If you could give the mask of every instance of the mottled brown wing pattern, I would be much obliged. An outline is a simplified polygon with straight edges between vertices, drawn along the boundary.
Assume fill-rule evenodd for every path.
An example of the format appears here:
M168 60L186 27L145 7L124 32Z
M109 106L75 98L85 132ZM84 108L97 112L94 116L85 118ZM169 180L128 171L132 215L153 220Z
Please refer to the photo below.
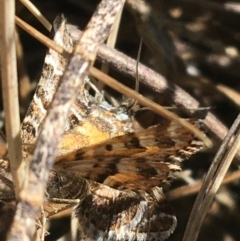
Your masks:
M146 192L142 191L135 192L129 191L119 191L94 182L90 182L90 192L76 209L76 215L79 221L82 235L81 240L94 240L98 241L103 240L130 240L135 241L146 240L150 241L159 240L165 240L174 230L177 224L176 217L173 215L172 210L165 198L161 188L155 187Z
M164 125L156 125L140 131L126 135L113 138L96 145L83 148L75 151L61 158L56 160L55 168L62 169L81 174L85 178L90 179L120 190L128 189L135 190L148 190L153 187L161 185L164 182L168 182L172 178L174 173L180 171L179 162L187 158L199 150L202 146L202 142L198 141L192 134L176 122L171 122ZM191 123L199 127L201 123L197 120L191 120Z
M79 222L79 227L81 235L81 240L88 241L118 241L122 240L143 241L165 240L174 230L177 224L177 220L160 187L155 187L145 191L140 190L135 192L130 190L120 191L90 180L86 180L76 173L70 173L62 171L56 172L53 171L50 175L47 192L50 197L65 198L80 198L80 202L75 209L75 216Z
M69 116L62 139L58 149L58 156L62 156L86 146L90 146L101 142L113 137L127 134L133 132L132 121L127 114L122 111L115 108L104 101L99 102L97 101L85 91L84 92L84 87L79 92L78 98L72 107ZM41 128L42 122L46 115L49 106L58 87L60 78L68 62L68 60L53 50L49 49L45 58L41 76L35 93L22 124L21 136L24 148L30 152L32 151ZM66 20L62 14L54 20L52 33L54 41L68 51L72 50L74 45L77 41L76 36L81 36L73 25L67 25ZM69 31L70 29L75 37L74 39Z
M72 113L69 117L69 123L67 124L68 128L66 128L65 132L62 137L61 143L59 145L57 159L65 158L73 153L78 151L85 147L92 146L103 142L118 136L123 136L129 133L133 132L132 121L128 115L122 111L117 109L110 106L104 102L100 103L96 103L94 100L88 101L88 105L84 107L85 112L80 112L80 107L83 108L82 102L80 102L80 97L72 109ZM85 96L88 94L86 92Z
M195 153L202 147L202 143L176 122L171 122L150 127L142 130L134 128L134 119L123 111L113 107L105 101L96 101L83 87L79 92L78 99L72 107L62 140L58 148L58 153L54 169L50 176L47 189L48 197L75 199L81 199L75 210L75 215L79 222L79 228L81 232L81 240L96 241L142 241L165 240L174 230L176 226L176 219L164 196L161 186L172 179L175 173L180 171L179 162ZM22 125L22 138L25 149L31 154L32 150L27 147L33 147L49 105L57 88L59 79L65 68L67 60L50 49L46 56L41 78L32 102ZM73 27L68 27L63 16L58 16L53 25L54 40L69 51L73 46L74 42L69 31ZM190 120L196 126L202 124L197 120Z
M21 135L23 144L25 148L32 147L35 143L40 131L43 120L46 117L47 109L52 101L54 95L58 86L60 78L63 73L66 66L68 60L50 48L47 52L42 70L42 73L35 93L22 124ZM67 28L66 21L63 16L58 16L55 20L53 26L52 33L51 33L55 42L60 45L66 50L71 51L73 47L73 41Z

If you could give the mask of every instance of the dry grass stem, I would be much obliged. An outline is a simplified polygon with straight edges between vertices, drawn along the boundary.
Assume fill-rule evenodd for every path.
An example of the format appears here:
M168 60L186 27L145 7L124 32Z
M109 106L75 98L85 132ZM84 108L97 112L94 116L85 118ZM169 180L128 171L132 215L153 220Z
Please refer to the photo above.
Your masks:
M42 23L45 28L49 31L51 30L52 26L49 22L36 7L36 6L33 5L32 2L31 2L27 0L20 0L24 6L28 8L31 13Z
M18 91L17 70L16 57L15 34L15 23L14 19L15 9L15 2L12 0L6 1L2 0L0 3L0 14L1 30L2 32L0 40L1 42L1 62L2 84L3 93L6 129L8 145L8 149L11 166L11 170L15 186L15 192L17 198L19 196L19 192L22 186L23 179L25 175L24 168L22 161L20 130L19 102L18 97Z
M240 122L240 113L230 129L228 134L216 155L209 169L209 171L203 182L203 184L200 190L193 207L187 226L184 236L183 241L193 241L197 240L198 234L204 219L215 196L230 165L237 151L240 146L240 128L239 130ZM234 139L231 143L231 139L234 137ZM230 142L232 146L229 146ZM233 135L236 134L235 138Z
M240 96L239 92L238 92L233 89L223 85L217 85L217 89L221 92L235 104L239 107L240 107Z
M64 56L69 55L69 53L65 51L62 47L58 46L55 42L44 35L28 24L16 16L15 17L15 21L17 25L23 29L32 36L39 41L44 44L48 47L53 49L57 52Z
M168 200L174 200L182 198L188 196L198 193L203 183L204 182L200 181L194 184L180 187L168 192L167 195ZM228 184L237 180L240 179L240 170L236 170L238 171L233 172L230 174L229 174L223 179L222 184Z
M19 93L20 105L20 114L21 116L25 115L26 111L26 108L25 108L31 100L29 94L32 90L32 87L28 74L25 64L25 60L23 51L22 44L19 38L19 35L16 29L15 33L16 47L17 58L18 70Z

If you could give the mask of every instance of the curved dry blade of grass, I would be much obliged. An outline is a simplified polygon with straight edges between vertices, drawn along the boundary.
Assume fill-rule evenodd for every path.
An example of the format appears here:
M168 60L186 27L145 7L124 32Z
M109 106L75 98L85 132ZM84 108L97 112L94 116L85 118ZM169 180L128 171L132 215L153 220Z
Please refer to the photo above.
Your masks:
M36 6L33 5L30 1L26 0L20 0L24 6L28 8L31 13L42 23L45 28L49 31L51 30L52 26L49 22L36 7Z
M228 98L236 105L239 107L240 107L240 96L239 92L238 92L235 90L227 86L220 84L215 87Z
M15 192L17 198L19 196L19 192L22 186L24 175L24 165L22 162L21 148L20 127L19 105L18 94L17 68L16 61L15 31L15 23L14 19L15 9L15 2L12 0L6 1L2 0L0 3L1 35L0 42L1 40L1 62L2 84L4 104L5 118L7 138L9 148L8 148L11 165L11 170L15 186Z
M230 165L237 151L240 146L240 113L230 129L228 134L216 155L214 159L197 197L190 216L184 236L183 241L196 241L202 224L204 219L215 196ZM236 134L234 138L235 132Z

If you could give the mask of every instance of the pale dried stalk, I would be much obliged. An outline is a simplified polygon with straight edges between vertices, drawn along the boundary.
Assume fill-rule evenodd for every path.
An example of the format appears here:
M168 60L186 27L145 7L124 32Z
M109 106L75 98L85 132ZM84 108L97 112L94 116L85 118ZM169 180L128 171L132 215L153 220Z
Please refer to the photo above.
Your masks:
M15 16L15 20L16 24L27 32L39 41L48 47L53 49L60 54L66 57L70 57L70 53L66 52L63 48L55 43L55 42L44 35L28 24L19 18L20 17Z
M219 91L222 93L236 105L239 107L240 107L240 93L233 89L227 86L220 84L219 83L216 87L218 90Z
M14 19L15 9L15 4L14 0L4 1L6 0L1 0L0 3L1 36L0 40L1 52L1 61L2 85L4 102L5 120L8 145L9 156L11 164L11 171L15 186L15 192L17 199L19 196L19 192L22 186L24 175L24 166L22 162L21 148L20 127L19 105L18 94L17 70L16 57L15 34L15 23Z
M20 40L19 35L17 30L16 29L15 34L16 50L17 58L18 70L19 96L21 105L20 106L20 115L25 114L25 108L23 108L29 104L31 100L29 95L30 91L31 93L32 87L26 68L24 58L24 54L21 41Z
M42 14L30 1L26 0L20 0L24 6L28 8L31 13L43 24L45 28L49 31L51 30L52 26L49 22Z
M193 195L199 192L203 182L201 181L200 181L193 184L189 186L190 185L188 185L177 188L168 192L166 196L167 196L168 200L174 200L186 197L187 196ZM240 170L236 170L238 171L233 172L225 177L222 182L222 184L227 184L235 181L239 179L240 179Z
M202 224L205 217L216 194L229 167L240 146L240 113L239 115L230 129L228 134L220 148L214 159L207 175L204 180L201 188L197 197L190 216L184 236L183 241L196 241ZM237 132L234 140L231 140L235 132ZM231 142L231 146L229 145Z

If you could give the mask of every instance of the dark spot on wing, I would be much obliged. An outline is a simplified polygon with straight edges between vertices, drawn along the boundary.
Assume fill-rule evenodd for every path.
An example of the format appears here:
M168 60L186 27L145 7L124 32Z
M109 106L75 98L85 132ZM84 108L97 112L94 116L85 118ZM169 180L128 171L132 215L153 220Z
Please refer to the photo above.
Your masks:
M94 180L100 183L103 183L106 178L117 173L115 170L111 170L109 169L103 173L99 174L97 178L97 180Z
M104 159L102 159L103 163L101 164L95 164L94 167L97 166L95 167L100 167L101 169L101 167L105 168L105 169L104 173L99 174L96 181L102 183L103 183L105 179L109 176L111 176L117 174L118 172L117 164L121 158L120 159L118 158L115 158L111 159L111 162L105 165L104 164ZM99 159L98 160L99 162Z
M117 167L115 163L110 163L107 165L108 169L109 169L113 171L117 172Z
M75 160L83 160L84 159L83 155L84 157L84 152L79 151L79 153L78 151L75 155Z
M153 177L157 175L158 174L156 170L154 169L156 168L145 168L140 170L139 169L139 173L143 176L146 177L150 178L148 177Z
M125 147L129 149L138 148L145 148L141 146L140 143L139 139L136 137L134 137L131 139L132 140L124 143Z
M105 146L106 150L108 151L112 151L113 147L111 144L109 144Z

